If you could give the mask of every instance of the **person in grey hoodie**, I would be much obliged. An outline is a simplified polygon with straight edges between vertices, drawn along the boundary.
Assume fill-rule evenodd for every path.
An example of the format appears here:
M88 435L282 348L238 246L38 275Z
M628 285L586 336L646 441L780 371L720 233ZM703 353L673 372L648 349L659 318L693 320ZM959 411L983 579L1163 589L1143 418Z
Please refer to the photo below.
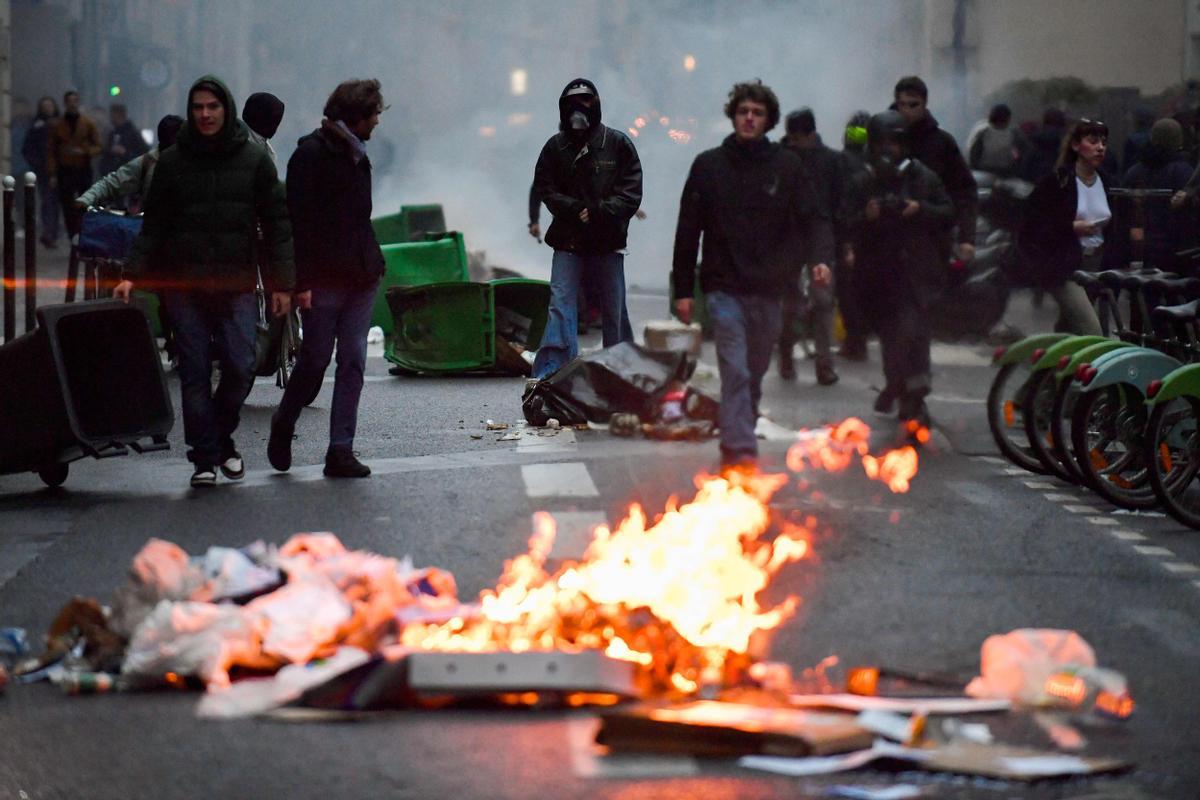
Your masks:
M147 195L161 152L173 145L184 120L176 115L166 115L159 122L157 128L157 144L146 153L128 162L101 178L76 199L76 204L84 208L108 206L123 198L133 197L137 200L126 207L132 213L138 213L141 203Z

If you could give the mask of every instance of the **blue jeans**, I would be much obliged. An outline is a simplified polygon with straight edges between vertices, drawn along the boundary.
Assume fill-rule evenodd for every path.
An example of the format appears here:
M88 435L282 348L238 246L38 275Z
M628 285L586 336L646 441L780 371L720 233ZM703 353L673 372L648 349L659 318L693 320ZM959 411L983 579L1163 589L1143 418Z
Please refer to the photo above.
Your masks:
M256 323L258 317L256 299L254 293L220 294L199 292L167 291L162 296L174 333L180 376L185 439L189 448L188 459L199 466L213 467L234 450L232 435L238 426L243 403L253 385L254 375ZM221 371L220 382L214 394L211 384L214 345Z
M337 362L333 398L330 413L330 448L352 448L355 436L359 401L364 380L370 319L378 288L378 280L365 287L313 289L311 309L302 310L303 336L300 353L275 417L275 423L287 430L293 429L303 408L319 390L336 345Z
M706 295L706 308L713 326L721 385L720 408L718 418L723 463L733 463L739 460L757 457L757 440L754 431L757 419L762 380L769 366L772 351L780 333L781 323L781 300L776 297L731 294L717 291Z
M585 280L589 299L599 304L602 317L603 346L608 347L634 338L626 309L623 255L619 253L584 256L556 250L552 260L551 297L547 325L538 349L532 375L539 379L548 377L577 356L578 294Z

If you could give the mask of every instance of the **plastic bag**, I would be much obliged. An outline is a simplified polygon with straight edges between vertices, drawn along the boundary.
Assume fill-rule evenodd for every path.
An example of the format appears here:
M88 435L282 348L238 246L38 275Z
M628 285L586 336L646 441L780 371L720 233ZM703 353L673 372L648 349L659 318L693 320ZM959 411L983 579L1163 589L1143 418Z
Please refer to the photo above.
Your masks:
M972 680L966 689L967 695L978 698L1005 698L1027 705L1045 705L1047 700L1045 690L1048 678L1064 667L1096 667L1095 653L1088 643L1074 631L1051 629L1017 629L1007 634L989 636L981 647L981 675Z
M257 669L271 669L279 666L281 660L263 656L262 639L266 620L235 605L219 605L189 601L175 602L164 600L157 605L136 630L126 652L120 672L134 685L164 683L169 675L198 678L208 685L229 686L229 670L236 665Z
M653 352L628 341L614 346L580 356L534 386L523 399L522 407L525 418L532 425L543 426L549 418L556 418L564 425L608 422L614 413L633 413L645 421L658 418L662 396L677 385L686 383L695 368L695 363L684 353Z

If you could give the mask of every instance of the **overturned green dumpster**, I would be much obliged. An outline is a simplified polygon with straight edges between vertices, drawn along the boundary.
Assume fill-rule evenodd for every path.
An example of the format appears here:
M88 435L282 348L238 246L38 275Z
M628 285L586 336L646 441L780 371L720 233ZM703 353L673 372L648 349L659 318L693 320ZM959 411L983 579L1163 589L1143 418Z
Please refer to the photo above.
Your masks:
M440 205L404 206L400 213L372 220L385 258L385 271L370 323L381 327L385 336L385 358L405 372L439 374L474 371L485 371L530 375L531 363L525 353L537 350L546 325L551 287L546 281L510 277L486 282L470 282L463 234L446 230Z

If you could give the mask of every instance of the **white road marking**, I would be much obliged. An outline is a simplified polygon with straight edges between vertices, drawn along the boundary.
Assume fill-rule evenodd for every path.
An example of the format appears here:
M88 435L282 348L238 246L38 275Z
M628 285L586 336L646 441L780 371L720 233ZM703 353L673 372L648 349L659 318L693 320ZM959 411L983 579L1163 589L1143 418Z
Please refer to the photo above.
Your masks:
M1109 532L1116 538L1127 541L1143 541L1147 538L1138 532L1124 529L1114 529Z
M1003 466L1007 464L1008 462L1002 458L993 456L975 456L976 460L986 463L994 464Z
M1096 514L1100 513L1100 509L1093 506L1076 504L1069 504L1061 506L1070 513L1081 514ZM1112 524L1116 524L1114 521Z
M1010 476L1026 476L1030 474L1028 470L1017 468L1004 468L1004 474Z
M1164 547L1152 545L1134 545L1133 548L1137 553L1147 556L1164 557L1175 557L1175 554L1169 549Z
M550 512L556 523L556 536L548 557L553 560L581 560L592 539L594 529L599 526L608 524L606 513L598 511L583 511L561 512Z
M558 497L598 497L599 493L584 462L566 462L562 463L522 465L521 470L527 496L533 498Z
M1101 526L1115 526L1119 524L1117 521L1107 517L1097 516L1099 517L1091 517L1087 518L1088 522L1094 525Z
M1053 483L1045 481L1024 481L1025 486L1030 489L1039 490L1049 490L1057 488Z
M1042 495L1047 501L1067 503L1080 499L1076 495L1057 493L1046 493Z
M931 394L926 397L927 401L954 404L969 404L973 405L984 404L987 402L985 398L980 398L950 395Z
M1162 565L1173 573L1179 574L1200 572L1200 567L1190 563L1180 562L1166 562Z

